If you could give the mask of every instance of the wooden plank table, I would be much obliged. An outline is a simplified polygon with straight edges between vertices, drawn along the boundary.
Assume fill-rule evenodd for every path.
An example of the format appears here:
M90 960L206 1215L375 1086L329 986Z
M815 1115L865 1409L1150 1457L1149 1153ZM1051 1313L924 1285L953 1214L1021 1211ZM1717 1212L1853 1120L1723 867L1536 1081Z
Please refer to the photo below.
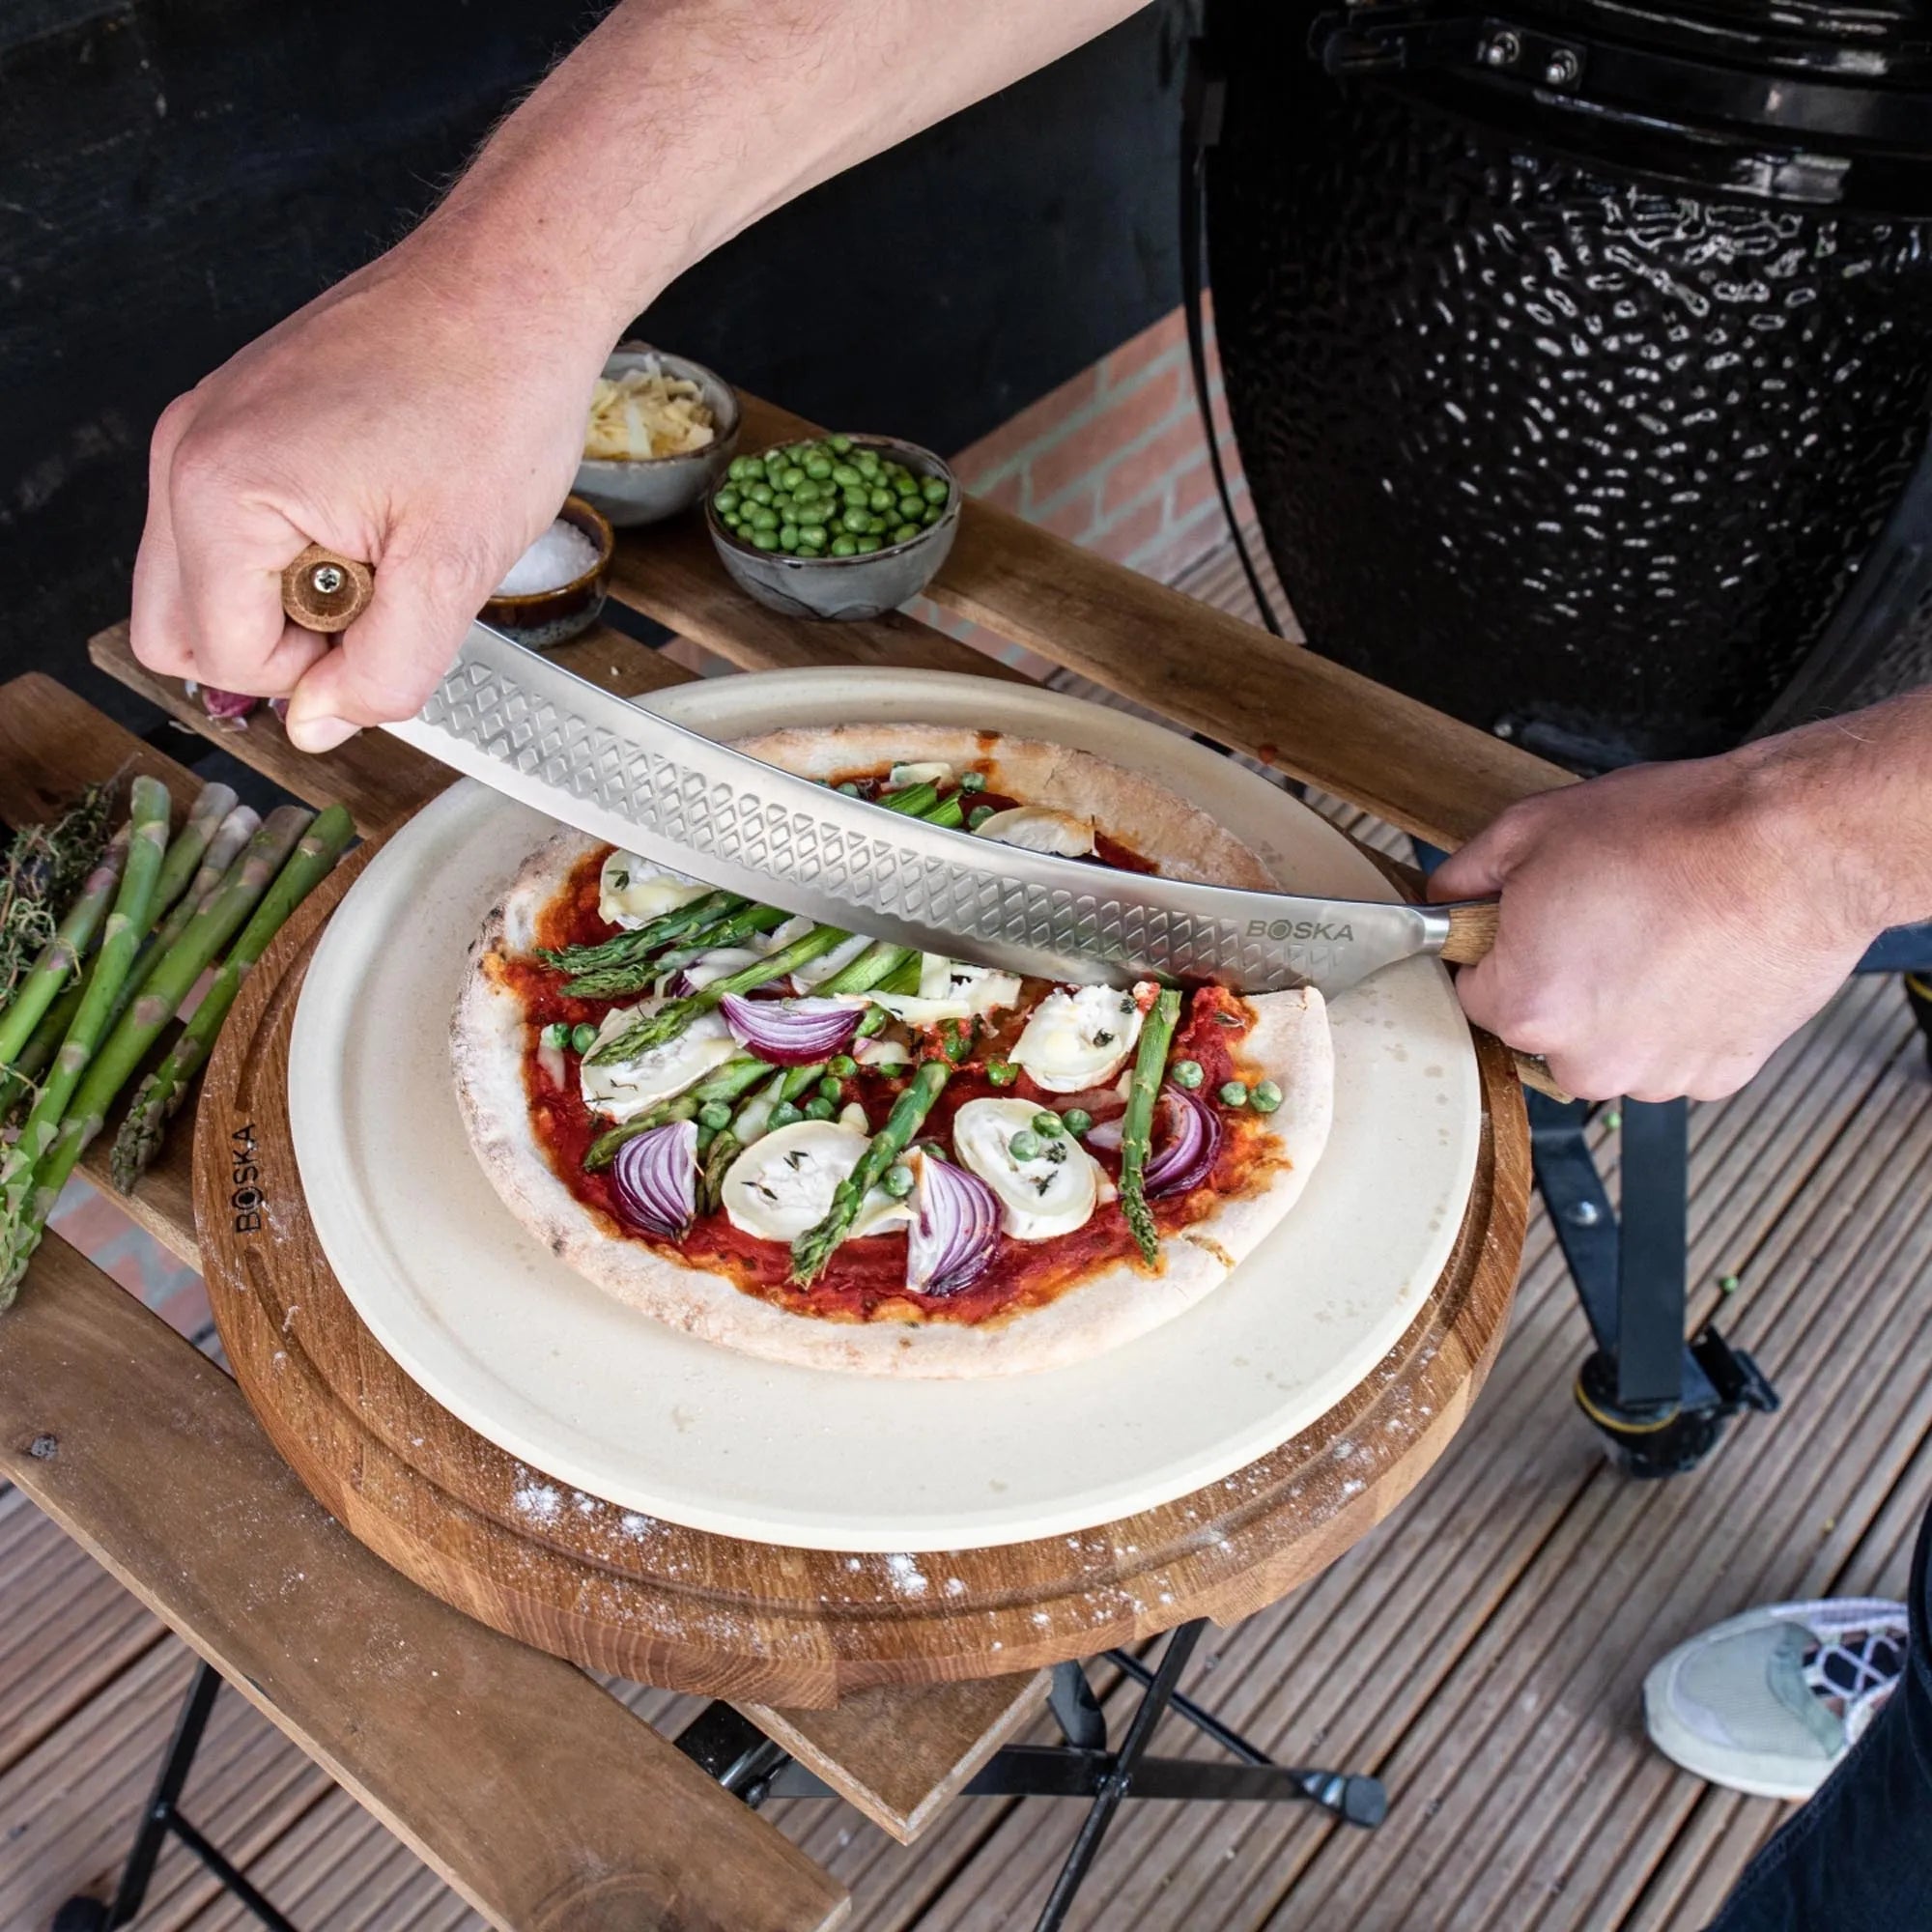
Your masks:
M935 601L1187 725L1367 806L1436 841L1452 844L1510 800L1565 781L1554 768L986 508L970 504L955 557L930 593ZM1023 1674L915 1691L879 1690L822 1712L741 1704L824 1778L900 1836L911 1836L992 1747L1037 1707L1039 1676ZM1015 674L973 648L902 615L865 625L813 625L766 613L734 593L696 524L623 537L612 587L617 597L744 668L772 668L878 662L1002 676ZM131 660L122 625L92 641L97 663L312 804L341 798L367 831L418 805L446 781L439 769L374 732L320 759L297 755L266 716L242 731L206 720L176 684L154 678ZM601 629L568 648L574 668L614 689L634 694L683 680L683 669L618 633ZM178 1181L162 1170L144 1182L138 1211L178 1254L196 1254ZM753 402L754 438L805 427Z

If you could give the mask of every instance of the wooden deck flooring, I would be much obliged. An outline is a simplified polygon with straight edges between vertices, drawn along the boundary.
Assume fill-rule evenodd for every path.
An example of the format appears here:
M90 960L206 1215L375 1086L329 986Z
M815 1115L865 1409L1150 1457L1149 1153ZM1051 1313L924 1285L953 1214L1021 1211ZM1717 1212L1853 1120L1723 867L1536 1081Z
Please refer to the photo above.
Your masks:
M1779 1386L1783 1411L1739 1424L1702 1470L1665 1485L1634 1485L1610 1469L1569 1398L1585 1333L1546 1222L1533 1224L1514 1327L1474 1417L1414 1497L1339 1565L1269 1613L1205 1638L1183 1685L1273 1755L1379 1774L1393 1801L1379 1832L1351 1833L1302 1809L1130 1804L1112 1833L1071 1923L1167 1932L1350 1927L1350 1932L1697 1932L1780 1810L1712 1791L1674 1772L1642 1739L1637 1687L1656 1655L1704 1625L1763 1599L1838 1593L1898 1594L1932 1480L1932 1081L1895 983L1857 981L1741 1096L1693 1114L1692 1316L1717 1316ZM17 1494L0 1492L0 1932L42 1932L64 1896L110 1884L192 1666L184 1648ZM187 1796L187 1811L306 1932L473 1927L476 1917L239 1697L221 1697ZM768 1815L855 1889L857 1932L1001 1932L1030 1925L1077 1823L1079 1806L1043 1801L962 1801L912 1850L898 1848L838 1803L791 1801ZM168 1848L140 1927L209 1932L250 1924L180 1846ZM693 1705L637 1686L612 1689L671 1729ZM1212 1749L1171 1719L1156 1747L1189 1754ZM1614 1192L1616 1139L1605 1134L1600 1154ZM1202 582L1233 604L1237 578Z

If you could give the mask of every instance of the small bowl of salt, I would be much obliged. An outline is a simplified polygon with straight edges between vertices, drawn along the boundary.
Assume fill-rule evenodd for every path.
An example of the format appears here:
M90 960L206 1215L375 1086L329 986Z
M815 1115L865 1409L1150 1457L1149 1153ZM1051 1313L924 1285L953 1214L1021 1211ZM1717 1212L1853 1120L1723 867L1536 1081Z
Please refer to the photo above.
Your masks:
M597 620L605 605L614 544L612 526L599 511L577 496L567 497L557 517L514 563L479 614L483 622L533 649L556 646L581 633Z

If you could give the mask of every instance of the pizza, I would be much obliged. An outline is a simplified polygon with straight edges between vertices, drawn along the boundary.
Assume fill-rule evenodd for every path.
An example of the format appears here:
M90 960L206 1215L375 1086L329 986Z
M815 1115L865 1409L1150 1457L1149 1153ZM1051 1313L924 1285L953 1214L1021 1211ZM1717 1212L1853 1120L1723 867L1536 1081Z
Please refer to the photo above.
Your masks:
M1290 1211L1325 1146L1332 1111L1333 1059L1322 997L1315 989L1240 997L1215 985L1059 985L820 926L563 830L526 859L472 944L451 1031L457 1096L475 1152L510 1211L567 1264L631 1305L703 1339L779 1362L878 1375L960 1377L1031 1372L1083 1361L1171 1321L1213 1290ZM993 732L895 724L781 730L739 748L803 776L994 841L1172 876L1258 888L1276 885L1258 856L1202 810L1151 780L1086 753Z

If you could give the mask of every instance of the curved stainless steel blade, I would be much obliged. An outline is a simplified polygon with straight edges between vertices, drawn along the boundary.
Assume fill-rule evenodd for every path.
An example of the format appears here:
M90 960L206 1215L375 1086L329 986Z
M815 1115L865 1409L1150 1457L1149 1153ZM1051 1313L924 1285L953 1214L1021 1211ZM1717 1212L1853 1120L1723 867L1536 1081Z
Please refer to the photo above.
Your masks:
M1165 879L1027 851L912 820L767 765L635 706L477 623L451 670L416 719L388 728L429 755L598 838L736 893L876 937L1069 982L1127 983L1144 977L1214 980L1241 991L1279 990L1310 983L1334 992L1399 959L1442 948L1449 923L1440 909L1263 894Z

